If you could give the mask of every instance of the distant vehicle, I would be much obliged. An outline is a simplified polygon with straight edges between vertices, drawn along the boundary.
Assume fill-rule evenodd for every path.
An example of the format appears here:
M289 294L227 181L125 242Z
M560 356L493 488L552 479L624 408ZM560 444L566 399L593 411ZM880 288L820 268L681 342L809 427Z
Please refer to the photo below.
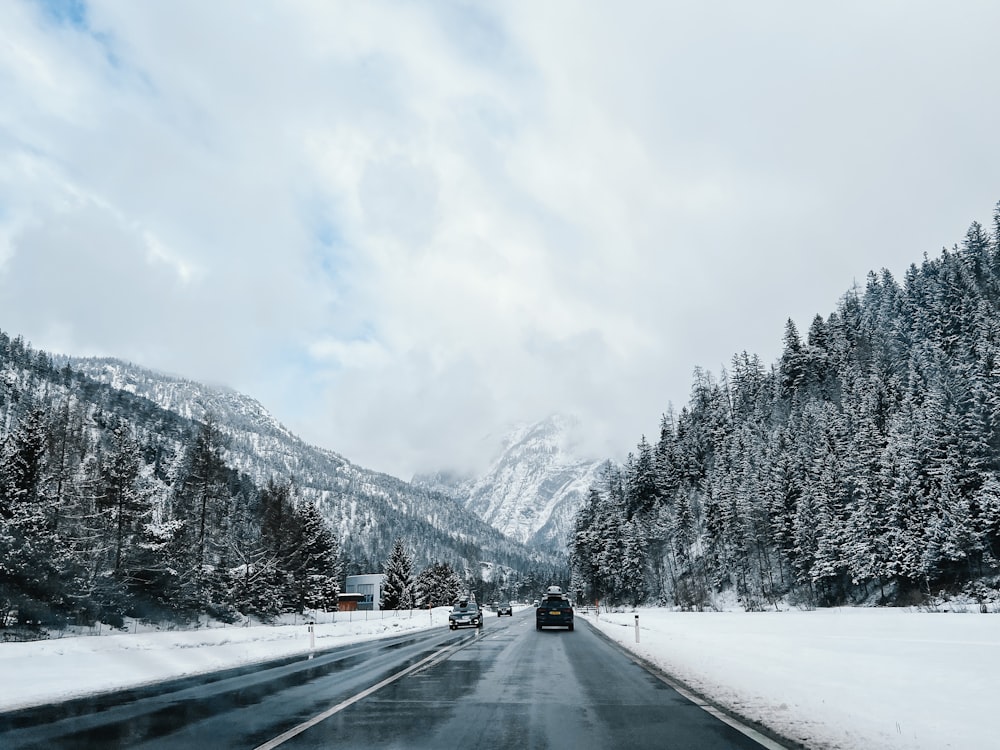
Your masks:
M569 599L561 593L561 588L552 586L536 609L536 631L548 626L556 626L565 627L571 632L574 628L574 611Z
M540 603L537 599L533 601L533 605L536 609L538 607Z
M496 609L498 617L505 615L512 616L512 607L509 601L503 601L498 603Z
M483 624L483 614L474 599L462 599L455 603L453 609L449 614L449 628L454 630L460 627L471 627L482 628Z

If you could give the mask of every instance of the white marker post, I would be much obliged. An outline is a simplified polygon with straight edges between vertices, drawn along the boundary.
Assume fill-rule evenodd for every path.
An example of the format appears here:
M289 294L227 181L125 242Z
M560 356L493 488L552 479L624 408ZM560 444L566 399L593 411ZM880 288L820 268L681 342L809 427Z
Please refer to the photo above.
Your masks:
M308 627L310 638L310 652L309 659L312 659L314 655L315 643L315 639L314 622L310 620Z
M640 643L639 622L639 616L637 613L635 616L635 639L636 643Z

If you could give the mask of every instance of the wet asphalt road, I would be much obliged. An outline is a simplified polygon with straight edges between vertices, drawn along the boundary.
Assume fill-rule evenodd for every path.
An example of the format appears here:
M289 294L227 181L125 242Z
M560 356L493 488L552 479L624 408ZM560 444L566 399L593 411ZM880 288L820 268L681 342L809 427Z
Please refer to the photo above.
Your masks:
M667 748L707 750L760 749L760 745L687 700L598 635L579 617L574 632L558 629L535 630L532 609L507 617L488 616L483 630L433 631L340 648L306 659L288 660L264 670L243 669L139 691L0 716L0 748L197 748L260 748L290 750L306 748L483 748L539 750L607 748Z

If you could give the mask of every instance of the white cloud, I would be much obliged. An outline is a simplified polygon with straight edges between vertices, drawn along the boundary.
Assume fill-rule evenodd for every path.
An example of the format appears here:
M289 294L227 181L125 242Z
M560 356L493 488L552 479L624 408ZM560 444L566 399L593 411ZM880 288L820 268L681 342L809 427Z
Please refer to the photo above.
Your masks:
M1000 67L991 32L1000 12L988 3L838 6L837 13L778 3L503 4L289 3L132 3L100 0L87 4L86 27L56 23L30 2L7 3L0 11L0 100L0 325L44 348L113 355L247 391L303 436L366 465L400 474L481 460L482 438L507 423L565 411L579 415L593 446L622 454L655 428L668 403L685 404L695 366L715 372L741 349L775 358L787 316L806 326L814 313L829 314L851 283L884 266L895 272L960 239L969 221L986 220L997 197L995 73Z
M187 261L169 249L154 235L148 231L142 231L142 237L148 253L147 257L150 261L163 263L171 267L182 282L189 283L193 281L200 275L197 265Z

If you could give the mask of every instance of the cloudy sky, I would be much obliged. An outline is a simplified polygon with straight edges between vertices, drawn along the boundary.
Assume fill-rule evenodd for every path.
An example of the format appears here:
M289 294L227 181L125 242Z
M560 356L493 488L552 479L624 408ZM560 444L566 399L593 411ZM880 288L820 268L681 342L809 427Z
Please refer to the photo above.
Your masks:
M804 331L815 314L828 315L854 282L883 267L900 277L908 265L959 242L974 219L989 225L1000 194L1000 4L993 2L607 2L571 0L442 1L204 0L0 1L0 328L45 350L74 355L106 355L250 394L301 437L370 467L408 478L414 471L475 467L506 425L559 412L579 416L588 451L620 459L644 434L654 437L661 414L687 403L696 366L717 374L742 350L775 361L788 317Z

